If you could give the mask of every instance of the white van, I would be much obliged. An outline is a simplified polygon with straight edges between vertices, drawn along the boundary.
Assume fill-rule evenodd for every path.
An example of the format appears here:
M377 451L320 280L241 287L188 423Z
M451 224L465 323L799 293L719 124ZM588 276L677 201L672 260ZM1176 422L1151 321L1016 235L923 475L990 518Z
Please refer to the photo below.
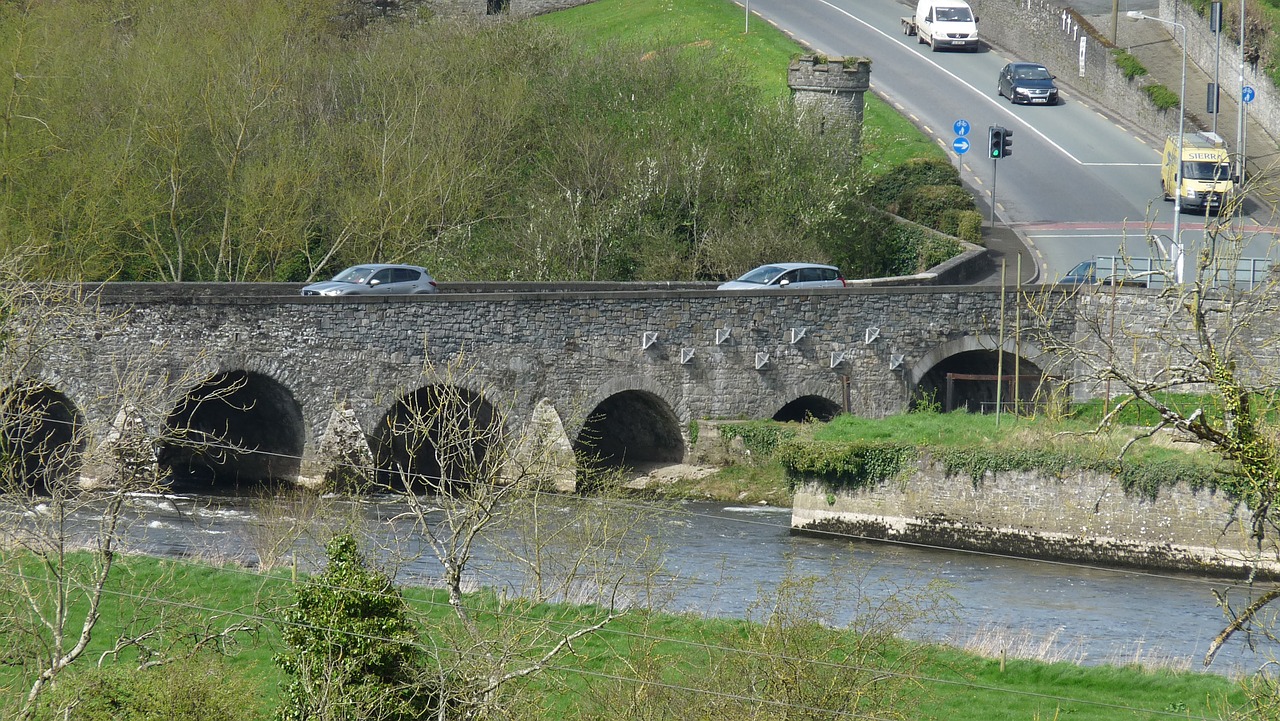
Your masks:
M965 0L919 0L914 16L900 18L904 32L908 36L916 35L920 43L927 43L933 52L943 49L963 49L976 53L981 46L976 26L979 20Z

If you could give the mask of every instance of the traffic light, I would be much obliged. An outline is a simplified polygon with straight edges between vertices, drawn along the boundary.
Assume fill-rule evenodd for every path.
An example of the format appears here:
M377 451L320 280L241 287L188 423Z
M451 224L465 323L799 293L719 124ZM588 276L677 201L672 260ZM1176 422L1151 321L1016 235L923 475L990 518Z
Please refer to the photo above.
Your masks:
M1011 155L1012 136L1014 132L1001 126L989 126L989 155L994 161Z

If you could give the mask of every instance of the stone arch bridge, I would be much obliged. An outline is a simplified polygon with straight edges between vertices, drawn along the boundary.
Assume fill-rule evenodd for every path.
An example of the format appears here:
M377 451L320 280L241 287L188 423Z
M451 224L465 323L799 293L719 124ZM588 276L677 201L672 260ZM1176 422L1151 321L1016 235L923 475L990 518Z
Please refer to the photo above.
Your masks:
M682 461L689 449L691 420L830 417L841 411L875 418L905 410L916 397L944 389L946 374L994 374L1003 353L1004 372L1039 377L1045 369L1035 345L1014 337L1013 293L994 287L856 287L808 292L719 292L706 285L526 287L414 297L301 297L287 284L117 284L90 289L87 315L76 321L34 317L20 365L12 364L4 392L7 436L31 458L60 459L64 470L89 449L121 435L122 423L141 423L155 439L159 464L174 476L228 485L271 479L313 483L343 464L371 463L378 469L407 468L425 478L451 475L441 464L474 460L485 451L441 462L439 429L450 423L481 429L542 429L566 455L570 448L606 463L629 465ZM994 383L967 383L956 404L992 400ZM438 408L450 409L418 425L435 429L408 440L401 431L414 418ZM40 464L30 459L25 473L37 479ZM86 461L83 475L96 474Z

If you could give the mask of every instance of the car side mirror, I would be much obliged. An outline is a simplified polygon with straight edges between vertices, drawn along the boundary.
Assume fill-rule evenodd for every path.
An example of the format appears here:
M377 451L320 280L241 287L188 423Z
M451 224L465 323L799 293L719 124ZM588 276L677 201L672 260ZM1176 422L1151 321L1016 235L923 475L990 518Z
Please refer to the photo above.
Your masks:
M368 285L371 287L381 284L383 282L379 279L371 279Z
M779 286L781 287L785 287L787 286L792 282L788 279L783 278L785 279L783 279L779 281Z

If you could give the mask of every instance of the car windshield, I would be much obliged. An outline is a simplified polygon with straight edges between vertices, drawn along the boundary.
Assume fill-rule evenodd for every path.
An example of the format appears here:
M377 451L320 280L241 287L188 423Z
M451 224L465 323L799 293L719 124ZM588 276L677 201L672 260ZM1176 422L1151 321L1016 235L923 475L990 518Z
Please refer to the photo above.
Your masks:
M1194 180L1224 180L1230 178L1230 167L1228 163L1218 163L1204 161L1200 162L1185 162L1182 169L1184 178Z
M761 266L745 274L736 280L739 282L752 283L767 285L784 272L784 268L773 266Z
M1092 276L1094 261L1083 261L1070 270L1065 277L1074 278L1087 278Z
M1019 67L1015 73L1015 77L1019 79L1030 80L1045 80L1050 79L1053 77L1046 68L1039 66L1031 66L1029 67Z
M336 282L344 282L358 284L364 284L374 273L376 269L369 267L358 266L349 268L336 275L332 280Z
M968 7L940 7L936 9L936 20L941 21L968 22L972 21L972 16Z

